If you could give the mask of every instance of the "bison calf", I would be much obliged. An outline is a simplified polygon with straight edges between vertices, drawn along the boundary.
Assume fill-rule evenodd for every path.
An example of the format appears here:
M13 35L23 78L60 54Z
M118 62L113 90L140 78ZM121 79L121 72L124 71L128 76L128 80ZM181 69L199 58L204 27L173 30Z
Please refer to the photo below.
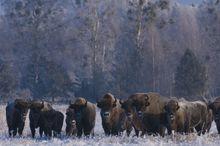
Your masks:
M66 111L66 134L67 136L76 135L77 131L76 122L76 115L74 109L68 108Z
M135 111L133 107L133 103L132 99L133 100L132 98L129 98L125 100L120 100L121 107L124 109L127 117L127 119L130 123L134 129L135 131L135 133L137 137L139 136L139 132L142 131L142 124L140 119Z
M51 137L53 132L53 136L55 137L61 134L63 124L64 116L62 113L53 109L51 110L42 112L41 114L40 129L42 134L43 131L45 135Z

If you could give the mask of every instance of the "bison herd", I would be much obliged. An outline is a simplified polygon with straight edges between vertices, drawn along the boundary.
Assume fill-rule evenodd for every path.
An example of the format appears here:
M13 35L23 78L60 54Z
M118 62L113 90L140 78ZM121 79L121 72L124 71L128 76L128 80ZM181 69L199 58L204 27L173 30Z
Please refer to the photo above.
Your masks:
M215 122L219 134L220 132L220 98L216 98L213 102L201 101L187 101L183 99L169 98L164 97L157 93L148 92L150 93L137 93L132 95L125 100L121 100L108 93L98 100L96 105L83 98L78 98L74 101L71 101L66 111L66 136L74 136L81 137L82 135L87 136L94 136L94 131L96 115L96 107L100 108L100 114L102 121L102 125L105 135L121 135L125 130L128 137L133 129L136 136L153 135L158 135L163 136L167 133L169 135L173 133L187 134L192 132L196 132L200 135L209 132L213 119ZM12 102L7 104L6 109L6 116L9 136L14 136L17 134L22 135L28 110L30 110L29 114L30 130L33 138L35 137L36 129L39 128L39 133L42 138L43 134L47 137L58 137L61 133L64 120L64 115L60 111L56 111L48 102L40 100L33 100L17 99Z

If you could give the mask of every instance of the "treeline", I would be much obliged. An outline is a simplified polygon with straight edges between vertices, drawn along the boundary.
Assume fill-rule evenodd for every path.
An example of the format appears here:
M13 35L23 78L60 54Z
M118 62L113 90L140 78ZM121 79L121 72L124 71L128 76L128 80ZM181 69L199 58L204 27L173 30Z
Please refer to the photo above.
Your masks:
M56 0L40 0L36 1L28 0L1 0L0 33L0 96L3 101L7 101L10 98L22 97L45 98L53 100L65 101L74 96L82 96L95 101L107 92L111 92L116 96L120 98L124 98L135 92L146 92L150 91L157 92L167 96L178 96L191 98L195 98L203 96L211 97L220 95L219 65L220 59L219 53L220 47L220 4L218 0L214 1L213 0L207 1L198 6L194 5L182 5L170 0L110 0L106 1L100 0L68 0L64 1Z

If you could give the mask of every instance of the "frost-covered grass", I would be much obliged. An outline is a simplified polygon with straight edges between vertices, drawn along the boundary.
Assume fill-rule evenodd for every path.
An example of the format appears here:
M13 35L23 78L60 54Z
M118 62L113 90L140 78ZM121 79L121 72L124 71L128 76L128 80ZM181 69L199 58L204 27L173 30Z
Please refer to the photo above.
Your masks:
M125 136L117 137L108 137L104 136L104 132L101 125L101 119L98 111L97 114L97 118L95 130L95 138L80 138L82 139L74 138L65 138L65 121L63 127L62 138L53 138L49 140L45 138L40 138L37 130L37 135L36 139L32 139L29 127L29 121L27 117L25 128L23 133L23 137L9 138L5 116L5 106L0 106L0 141L0 145L8 146L19 145L37 145L35 146L44 145L52 145L50 146L59 145L72 145L83 146L96 145L103 146L101 145L107 146L112 145L116 146L127 145L131 146L136 145L140 146L142 145L153 146L157 145L158 146L180 146L186 146L190 145L194 146L213 145L220 145L220 137L217 133L214 122L212 127L211 132L202 136L197 136L196 134L184 135L171 136L159 137L145 136L147 137L141 138L133 137L134 133L132 133L130 137ZM68 105L54 105L53 107L57 110L62 111L65 115L65 111Z

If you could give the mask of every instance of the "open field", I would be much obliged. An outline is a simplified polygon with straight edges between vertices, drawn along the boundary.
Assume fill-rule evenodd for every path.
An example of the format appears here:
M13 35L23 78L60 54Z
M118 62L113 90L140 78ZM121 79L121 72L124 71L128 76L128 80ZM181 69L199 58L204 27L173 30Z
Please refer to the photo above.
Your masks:
M44 138L40 138L38 134L36 139L32 139L29 127L29 120L27 117L25 128L23 133L23 137L8 138L8 134L7 127L5 116L5 105L0 105L0 118L1 116L0 125L0 145L8 146L17 145L37 145L35 146L44 145L52 145L50 146L59 145L73 145L86 146L90 145L107 146L112 145L116 146L127 145L131 146L133 145L162 146L176 146L174 145L186 146L190 145L195 146L212 145L216 145L216 146L220 144L220 137L216 131L214 122L210 133L202 136L198 136L195 134L191 134L186 136L178 135L174 137L170 136L165 136L164 138L158 137L146 136L145 138L141 138L133 137L134 133L129 137L125 136L119 137L106 137L102 128L101 123L101 118L97 110L97 118L95 130L95 138L80 138L82 139L74 138L65 138L65 121L63 127L62 138L54 138L50 140ZM67 105L54 105L53 107L58 110L62 111L64 114L67 107Z

